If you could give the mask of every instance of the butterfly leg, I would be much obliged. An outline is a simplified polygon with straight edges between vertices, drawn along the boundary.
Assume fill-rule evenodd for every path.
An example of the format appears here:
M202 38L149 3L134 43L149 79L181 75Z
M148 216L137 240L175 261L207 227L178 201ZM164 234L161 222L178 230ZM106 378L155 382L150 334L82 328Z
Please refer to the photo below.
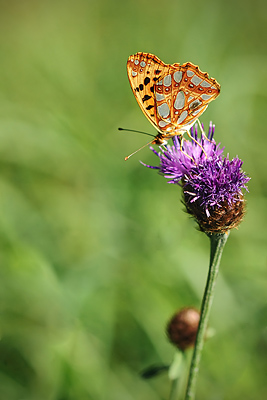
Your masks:
M207 138L202 125L200 122L200 121L197 117L197 122L200 128L201 132L202 135L206 138Z
M195 165L197 165L194 159L192 158L194 157L189 156L183 149L183 140L187 140L185 139L184 138L181 134L181 137L179 137L180 141L180 149L181 153L182 153L187 157L191 159Z
M201 125L199 118L198 120L197 118L197 122L200 128L201 132L201 133L205 138L206 139L211 142L211 141L206 135L203 129L202 123Z
M207 154L204 149L202 145L192 136L189 130L188 129L187 134L190 138L193 141L200 147L205 155L206 159L207 158ZM203 127L202 129L203 133L206 139L206 136L203 130Z

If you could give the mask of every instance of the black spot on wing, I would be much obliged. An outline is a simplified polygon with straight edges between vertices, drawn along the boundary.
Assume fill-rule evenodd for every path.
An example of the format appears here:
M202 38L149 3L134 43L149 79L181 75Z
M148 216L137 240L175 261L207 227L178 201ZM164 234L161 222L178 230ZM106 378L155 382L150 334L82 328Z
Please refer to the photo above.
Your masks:
M144 80L144 85L146 85L150 82L150 78L148 77L147 76Z
M154 86L151 86L150 89L151 92L154 93Z
M140 90L143 90L144 88L143 84L140 84L139 87Z
M148 100L151 99L152 96L146 95L142 98L143 103L144 102Z
M155 107L152 105L148 105L150 106L146 107L146 110L149 110Z

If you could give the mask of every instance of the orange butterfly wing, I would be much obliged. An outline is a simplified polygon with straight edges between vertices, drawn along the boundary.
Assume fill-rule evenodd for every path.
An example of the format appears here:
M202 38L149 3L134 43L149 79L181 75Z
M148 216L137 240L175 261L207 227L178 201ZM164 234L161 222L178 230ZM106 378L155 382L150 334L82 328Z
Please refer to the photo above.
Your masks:
M139 52L129 57L127 64L128 77L134 94L141 109L146 116L153 125L160 133L160 137L167 139L176 135L181 135L188 130L205 110L210 102L216 98L220 92L220 86L215 79L209 77L207 73L203 73L197 66L189 62L181 65L177 63L170 65L164 63L157 57L149 53L143 53Z
M159 132L161 130L158 125L156 116L157 112L154 92L155 88L155 83L163 76L168 74L170 66L164 63L157 57L149 53L144 53L140 52L133 55L128 58L127 67L128 76L131 87L138 103L142 111L152 124Z

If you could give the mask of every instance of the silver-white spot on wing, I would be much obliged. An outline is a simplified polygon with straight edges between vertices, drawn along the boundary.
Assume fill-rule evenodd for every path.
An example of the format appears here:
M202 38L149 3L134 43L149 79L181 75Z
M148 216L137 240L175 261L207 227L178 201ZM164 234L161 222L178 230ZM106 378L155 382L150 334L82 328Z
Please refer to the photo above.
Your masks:
M170 123L162 120L160 120L158 124L159 126L159 127L163 128Z
M178 119L177 123L179 124L183 122L187 116L188 114L189 113L185 110L186 111L183 111Z
M176 71L175 73L174 71L173 77L176 83L179 83L182 79L182 72L180 71Z
M168 107L167 103L162 103L164 104L159 105L157 108L158 113L160 117L165 118L167 118L170 112L169 105Z
M159 93L156 92L156 101L160 101L165 99L165 96L163 94Z
M195 85L199 85L199 83L203 80L196 75L192 77L191 82Z
M194 118L193 120L183 125L183 126L185 129L186 130L190 129L191 126L194 125L195 122L197 118Z
M193 77L194 73L193 71L189 70L187 70L187 76L189 77Z
M143 69L146 65L147 64L143 61L141 61L140 65Z
M163 84L168 87L169 86L171 85L171 75L169 74L170 75L166 75L163 79Z
M132 75L133 77L137 76L137 72L133 71L132 70Z
M211 95L203 94L202 93L201 98L204 100L209 100L212 96Z
M184 107L185 103L185 95L183 91L179 91L177 95L174 103L174 107L177 109L182 109Z
M201 82L200 86L205 87L210 87L211 86L210 83L204 80L205 81Z

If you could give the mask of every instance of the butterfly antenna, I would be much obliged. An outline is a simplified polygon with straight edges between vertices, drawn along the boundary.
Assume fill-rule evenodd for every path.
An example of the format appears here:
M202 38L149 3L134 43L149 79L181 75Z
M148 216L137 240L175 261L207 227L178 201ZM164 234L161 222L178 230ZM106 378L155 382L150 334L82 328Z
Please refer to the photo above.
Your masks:
M125 157L125 161L127 160L132 156L141 150L145 147L148 146L148 145L153 143L153 141L151 141L147 143L135 151L129 155L130 156Z
M155 138L155 136L149 133L141 131L128 129L121 128L117 128L119 129L117 130L124 131L139 133L144 134Z

